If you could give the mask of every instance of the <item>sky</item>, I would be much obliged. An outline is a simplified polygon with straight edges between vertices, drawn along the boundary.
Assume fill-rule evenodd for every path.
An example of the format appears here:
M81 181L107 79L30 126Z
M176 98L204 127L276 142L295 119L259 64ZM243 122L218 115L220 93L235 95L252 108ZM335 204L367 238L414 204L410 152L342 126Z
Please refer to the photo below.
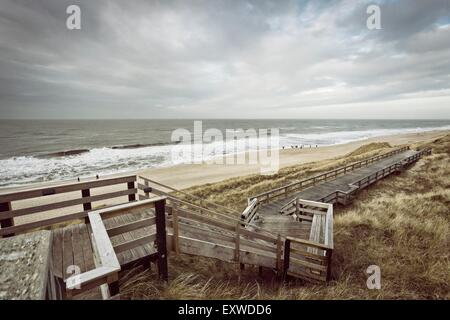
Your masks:
M50 0L0 0L0 118L61 119L120 118L305 118L450 119L450 0L364 1L193 1L88 0L84 1ZM74 3L81 8L81 30L68 30L66 8ZM367 26L367 7L374 3L380 6L381 29L369 30Z

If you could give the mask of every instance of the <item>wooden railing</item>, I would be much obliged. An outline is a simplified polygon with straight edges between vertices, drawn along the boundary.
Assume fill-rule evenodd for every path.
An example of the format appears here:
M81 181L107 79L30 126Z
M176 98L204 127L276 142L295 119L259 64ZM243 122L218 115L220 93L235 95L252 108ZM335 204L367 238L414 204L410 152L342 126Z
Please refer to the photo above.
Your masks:
M94 255L94 260L96 268L77 275L74 275L66 279L66 284L67 296L70 297L95 287L101 286L103 298L107 298L119 294L118 280L121 267L116 255L128 250L150 243L156 242L157 250L154 255L154 260L158 260L158 269L160 278L168 280L165 211L165 197L156 197L151 199L137 202L124 204L113 207L101 209L88 213L89 222L92 230L92 244ZM150 207L154 208L155 216L143 219L107 229L103 221L109 218L128 213L132 210L142 207ZM156 225L156 232L116 245L113 245L109 238L125 233L152 226Z
M128 201L132 201L136 200L137 187L135 187L136 175L120 177L68 184L54 186L0 194L0 236L11 236L17 233L25 232L34 229L48 226L59 223L86 218L88 214L93 208L93 203L116 198L127 196ZM38 220L17 225L15 220L19 217L46 212L58 209L65 209L70 207L78 212L63 214L59 213L50 218L38 219L29 219L32 220ZM105 191L101 194L91 195L92 191L98 188L115 186L120 185L125 186L124 190L114 191ZM31 203L41 198L44 204L32 204L23 208L15 208L17 203L26 201L32 199ZM64 194L75 198L68 200L58 200L58 195ZM81 192L76 195L69 195L74 192Z
M311 186L313 186L320 182L335 179L340 175L345 174L359 168L367 166L372 163L391 156L405 151L410 148L406 146L381 155L379 155L360 161L323 173L314 176L303 180L291 183L251 197L249 200L258 199L258 205L270 202L275 199L288 197L291 193L297 192Z
M245 218L239 217L235 218L219 212L190 203L171 194L154 187L150 190L141 185L142 191L146 191L143 197L152 199L149 193L167 196L167 220L169 244L167 249L175 252L208 257L241 265L250 264L275 269L281 275L287 272L284 268L285 264L283 260L286 238L280 234L276 234L247 222L254 213L254 206L256 202L251 203L244 212ZM325 204L302 200L303 207L301 213L308 214L321 212L326 218L322 224L312 223L315 228L320 229L321 239L311 238L307 240L292 238L289 239L308 246L289 255L288 259L291 259L289 274L309 280L316 281L326 281L326 274L331 266L331 257L330 253L333 247L332 206ZM310 252L312 248L318 247L323 249L319 252ZM323 255L325 249L328 255ZM315 219L312 214L311 220Z
M282 250L282 239L279 237L274 239L263 234L249 230L242 226L239 221L234 224L228 221L224 221L174 206L172 209L172 213L168 218L167 224L169 228L169 248L177 254L182 253L213 258L228 262L240 264L248 264L277 269L281 266Z
M311 228L309 240L305 240L291 237L287 237L285 242L284 259L284 270L285 274L301 277L315 281L329 281L331 274L331 264L332 252L334 248L333 235L333 205L325 203L297 199L295 203L294 213L297 220L304 220L311 221Z
M249 204L242 213L241 215L241 219L246 222L249 223L251 223L257 212L258 208L258 199L255 198L249 202Z
M151 191L152 185L156 185L159 190L165 189L170 191L164 191L167 193L171 192L172 195L180 198L180 194L188 201L196 203L200 206L205 207L212 208L213 210L217 210L223 213L233 216L237 217L240 213L233 209L204 199L195 195L186 192L161 183L145 177L139 176L138 178L144 183L138 182L138 186L140 190L148 190L147 194Z
M227 214L220 211L214 210L207 206L205 207L200 206L194 203L189 202L188 200L179 198L171 193L169 193L160 189L153 187L151 189L142 184L138 183L138 187L144 194L140 194L139 197L141 199L151 199L150 194L154 194L158 196L165 196L168 200L169 205L168 208L169 215L173 207L183 208L192 212L194 212L200 215L204 215L225 222L230 223L233 225L240 223L244 227L250 227L255 230L261 235L266 237L267 240L271 241L275 241L277 238L277 234L271 232L258 226L252 225L248 222L242 220L240 216L233 215L233 216Z
M320 199L318 201L322 202L331 203L335 203L337 202L345 204L350 196L358 190L365 188L370 185L395 172L403 170L405 166L406 166L416 161L422 157L431 153L431 148L426 148L421 150L415 154L404 159L399 162L392 164L380 169L375 172L360 179L349 184L350 189L347 191L338 191L331 193Z
M106 284L110 284L117 283L118 279L118 274L121 268L105 227L103 223L101 215L97 210L93 212L89 213L89 219L92 229L92 238L93 248L96 258L94 260L96 263L96 268L80 274L69 277L66 281L66 288L68 291L68 295L70 298L73 294L72 290L78 290L80 292Z
M404 166L416 161L423 156L431 153L431 148L426 148L413 155L406 158L401 161L401 163L396 163L381 169L372 174L369 175L359 180L351 183L354 185L359 187L357 188L362 188L367 186L377 181L381 178L392 173L393 172L399 170L403 170Z

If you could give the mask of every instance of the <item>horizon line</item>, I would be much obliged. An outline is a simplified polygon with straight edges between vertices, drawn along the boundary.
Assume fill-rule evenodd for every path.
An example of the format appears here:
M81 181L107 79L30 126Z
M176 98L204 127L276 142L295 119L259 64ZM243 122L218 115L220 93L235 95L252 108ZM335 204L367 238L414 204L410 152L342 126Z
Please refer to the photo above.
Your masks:
M112 121L131 120L195 120L260 120L375 120L408 121L412 120L433 121L445 121L450 120L450 118L204 118L198 117L200 118L10 118L0 119L0 121L16 121L20 120L47 121L81 121L104 120Z

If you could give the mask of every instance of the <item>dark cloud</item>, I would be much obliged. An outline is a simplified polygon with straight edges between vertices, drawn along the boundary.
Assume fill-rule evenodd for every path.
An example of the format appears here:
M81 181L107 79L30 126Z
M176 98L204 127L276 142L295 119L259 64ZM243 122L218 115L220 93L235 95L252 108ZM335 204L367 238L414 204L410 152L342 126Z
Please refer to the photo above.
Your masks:
M372 2L362 1L110 1L103 0L89 1L48 0L41 1L0 0L0 110L3 118L29 117L33 118L188 117L302 117L304 108L349 104L372 103L370 107L404 99L443 97L438 108L449 115L450 89L450 14L448 1L380 1L382 30L367 30L366 25L366 8ZM66 7L75 3L81 7L82 30L66 29Z

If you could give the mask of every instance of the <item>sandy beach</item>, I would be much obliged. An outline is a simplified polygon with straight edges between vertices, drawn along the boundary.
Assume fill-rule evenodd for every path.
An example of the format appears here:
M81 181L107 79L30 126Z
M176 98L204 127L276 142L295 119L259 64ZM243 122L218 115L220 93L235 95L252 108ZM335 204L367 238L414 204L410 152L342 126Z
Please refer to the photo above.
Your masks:
M151 168L126 172L100 177L104 178L129 175L135 174L144 176L179 189L187 188L196 185L218 182L230 178L261 173L259 165L241 164L235 164L231 165L223 164L212 164L205 163L201 164L183 164L167 167ZM449 130L437 130L418 133L413 133L392 135L376 137L347 143L315 148L306 147L302 149L283 149L279 150L279 167L282 168L294 165L336 158L348 154L363 145L375 142L386 142L393 146L404 144L411 144L435 139L449 133ZM0 193L10 192L55 185L78 182L74 179L69 180L35 183L22 186L1 188ZM81 179L85 181L95 180L95 176L90 179Z
M194 164L183 164L170 167L160 168L153 168L128 172L110 176L103 176L103 178L138 174L178 189L183 189L193 186L222 181L231 178L261 173L259 165ZM280 150L279 157L280 168L317 161L327 160L346 155L363 145L375 142L386 142L393 146L405 144L412 144L424 141L430 141L449 133L449 131L431 131L421 133L393 135L373 138L344 144L316 148L290 149ZM81 205L28 215L15 218L15 224L21 224L72 213L80 211ZM63 182L59 181L40 183L13 188L5 188L1 190L0 194L41 187L73 183L77 180L68 180ZM14 202L13 209L20 209L49 203L46 197L40 197ZM71 192L55 195L52 201L61 201L79 198L79 192ZM91 195L122 190L120 185L104 187L91 190ZM127 197L120 197L113 199L107 200L94 204L94 208L103 205L111 205L126 202ZM94 178L81 181L87 181L96 180Z
M163 168L152 168L136 172L141 175L171 186L180 189L202 184L218 182L229 178L260 173L260 167L257 165L230 165L208 164L186 164ZM363 145L374 142L386 142L393 146L404 144L408 144L435 139L448 133L450 131L430 131L420 133L391 135L389 136L377 137L338 145L316 148L290 149L280 150L279 156L280 168L311 162L324 160L342 156L351 152Z

